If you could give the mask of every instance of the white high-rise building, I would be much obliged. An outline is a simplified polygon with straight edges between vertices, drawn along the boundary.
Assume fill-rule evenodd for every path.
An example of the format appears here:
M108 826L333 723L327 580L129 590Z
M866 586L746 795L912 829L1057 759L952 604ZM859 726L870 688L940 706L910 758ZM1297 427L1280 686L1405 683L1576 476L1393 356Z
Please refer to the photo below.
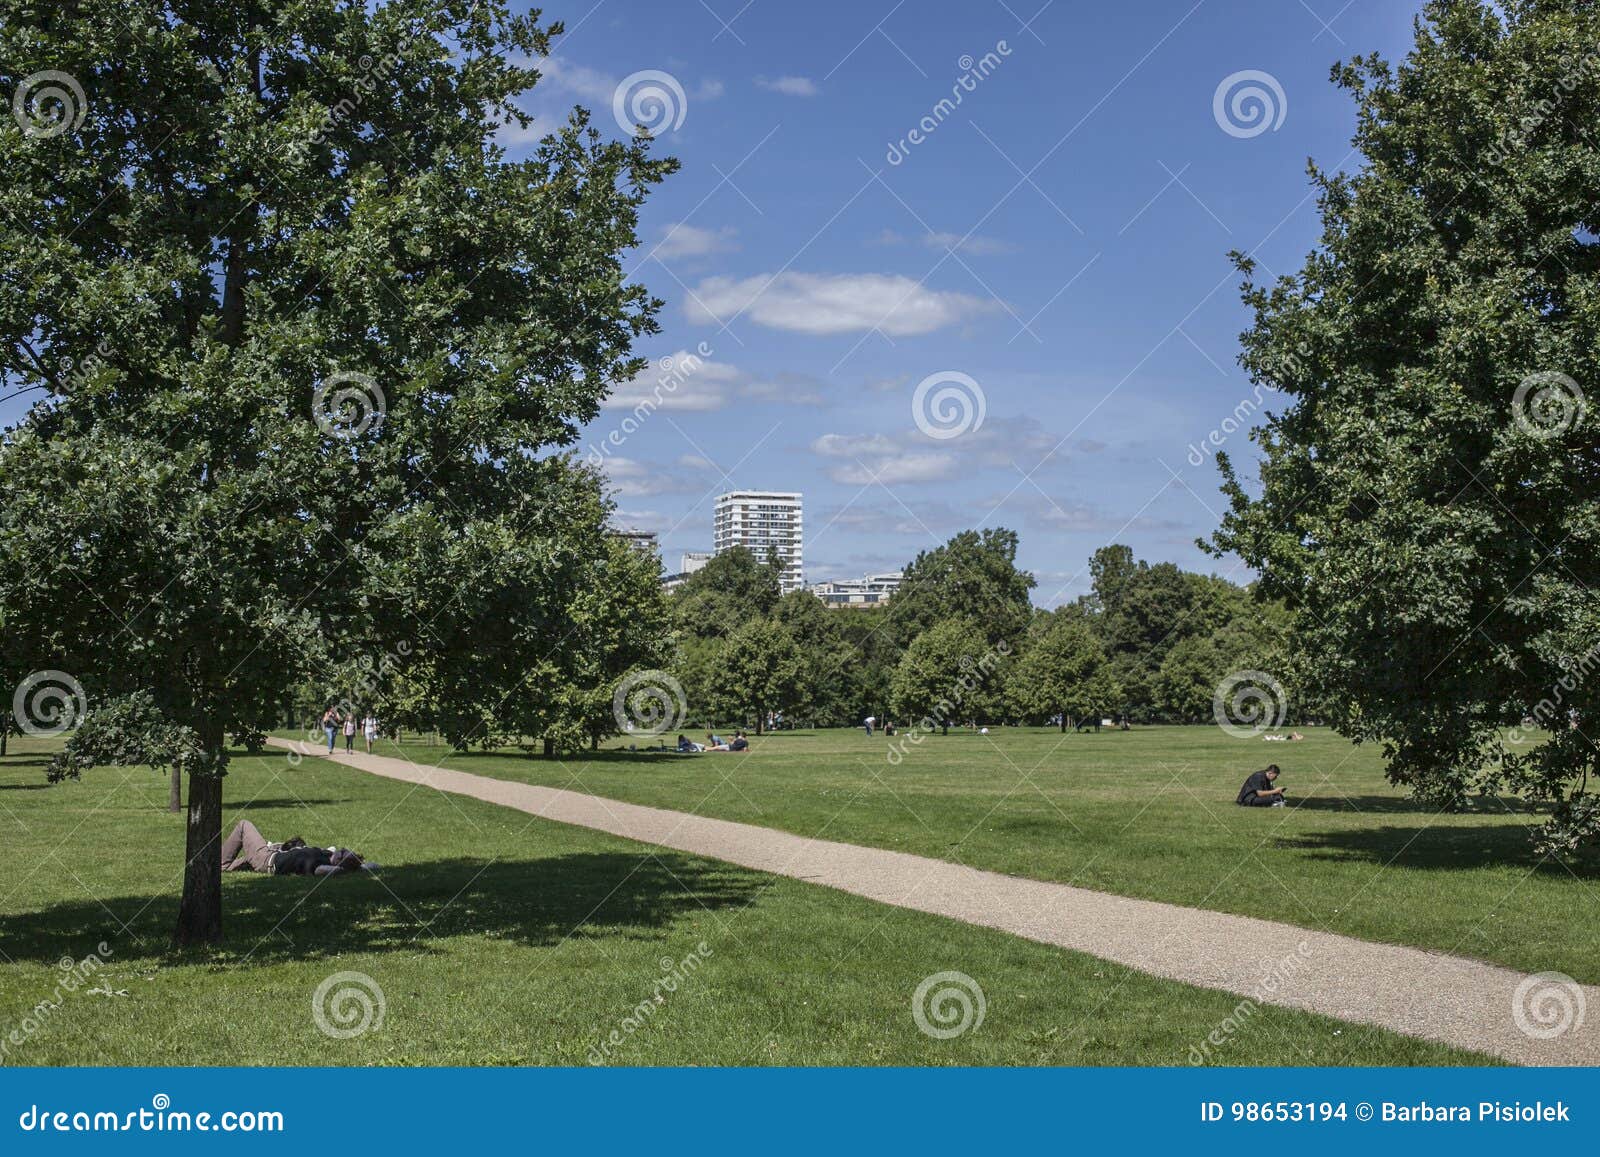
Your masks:
M739 491L720 495L715 506L714 545L717 554L742 545L764 562L774 551L785 566L779 583L784 593L803 588L803 535L802 494L797 492Z

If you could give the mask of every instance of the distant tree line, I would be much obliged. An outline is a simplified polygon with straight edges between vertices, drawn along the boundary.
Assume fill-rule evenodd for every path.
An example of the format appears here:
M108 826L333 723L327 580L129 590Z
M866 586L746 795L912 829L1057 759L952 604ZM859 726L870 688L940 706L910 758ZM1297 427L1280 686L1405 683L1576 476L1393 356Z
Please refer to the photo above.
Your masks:
M1105 546L1089 561L1090 593L1051 611L1032 605L1035 579L1016 565L1018 537L1013 530L965 531L908 563L899 592L883 607L832 611L808 591L780 594L781 563L738 548L718 555L685 580L670 600L678 653L671 672L682 685L692 725L745 724L764 729L775 717L790 725L858 725L867 715L946 726L972 722L1056 723L1063 728L1108 717L1138 723L1210 722L1218 690L1230 675L1252 671L1268 683L1269 717L1287 723L1306 716L1310 705L1295 702L1284 650L1291 619L1282 606L1228 580L1137 560L1128 546Z

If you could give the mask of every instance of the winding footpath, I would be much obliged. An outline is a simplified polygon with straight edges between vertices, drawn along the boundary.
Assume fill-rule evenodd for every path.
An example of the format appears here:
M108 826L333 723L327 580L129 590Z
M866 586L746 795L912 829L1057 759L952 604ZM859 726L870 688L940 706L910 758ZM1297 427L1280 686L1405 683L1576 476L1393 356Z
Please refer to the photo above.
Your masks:
M1600 1065L1600 987L1524 974L1469 959L1309 930L1291 925L1003 875L926 857L803 837L762 827L637 805L571 791L495 779L392 757L328 753L319 745L272 739L270 744L392 779L478 799L547 819L837 889L894 906L934 914L1103 958L1152 975L1444 1043L1527 1065ZM1568 1028L1544 1039L1535 1015L1564 1010Z

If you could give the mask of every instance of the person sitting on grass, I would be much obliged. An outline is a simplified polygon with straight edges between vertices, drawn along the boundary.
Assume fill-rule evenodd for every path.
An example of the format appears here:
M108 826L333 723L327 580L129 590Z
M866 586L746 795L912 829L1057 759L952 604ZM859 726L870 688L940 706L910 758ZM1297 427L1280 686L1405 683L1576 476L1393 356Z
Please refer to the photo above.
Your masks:
M734 738L727 746L727 750L732 751L745 751L749 749L749 743L744 732L738 729Z
M1252 807L1285 807L1284 789L1272 785L1281 773L1279 767L1274 764L1250 775L1241 788L1236 801L1238 805Z
M712 751L725 751L729 750L729 746L726 740L718 736L714 732L707 735L707 742L705 750Z
M699 752L705 750L704 746L689 739L684 734L680 734L677 738L677 751L681 753Z
M252 822L239 821L230 832L221 850L222 871L253 871L276 875L330 875L361 870L364 862L361 857L349 849L309 847L299 836L280 843L268 843Z

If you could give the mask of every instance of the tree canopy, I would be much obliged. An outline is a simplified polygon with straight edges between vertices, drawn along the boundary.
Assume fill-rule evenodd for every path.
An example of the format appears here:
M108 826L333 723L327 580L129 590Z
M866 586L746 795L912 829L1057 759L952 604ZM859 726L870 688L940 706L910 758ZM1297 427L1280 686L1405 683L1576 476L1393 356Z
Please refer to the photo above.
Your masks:
M20 93L43 72L68 73L83 97L67 107L22 104L32 117L0 123L0 158L10 182L0 218L0 371L8 388L40 391L42 400L0 446L0 597L20 663L77 672L94 700L147 689L165 718L194 731L202 753L190 770L187 865L177 938L196 942L220 937L220 808L227 731L259 729L281 709L282 689L355 654L410 655L409 670L447 704L511 693L522 678L530 640L559 641L570 600L605 551L599 480L550 448L569 445L611 384L640 370L631 342L654 328L658 302L624 278L619 254L636 242L637 209L673 163L651 158L646 140L603 141L579 109L522 160L508 160L496 131L531 124L517 105L559 29L496 0L464 5L395 0L378 7L327 0L180 5L154 0L66 8L0 0L0 85Z
M1311 169L1323 222L1321 243L1299 272L1262 285L1249 258L1238 257L1254 319L1240 359L1255 382L1273 384L1291 400L1254 435L1264 455L1258 495L1247 490L1224 455L1219 457L1232 506L1214 543L1259 568L1263 589L1295 610L1294 648L1307 678L1344 734L1383 744L1390 779L1441 805L1459 804L1470 791L1508 791L1555 806L1543 844L1564 849L1600 833L1600 812L1589 789L1600 686L1591 678L1600 641L1600 420L1592 394L1600 383L1600 66L1600 8L1588 0L1429 0L1407 58L1396 67L1373 55L1338 66L1333 77L1356 101L1361 168L1349 174ZM1527 717L1553 729L1547 742L1532 742L1516 725Z

